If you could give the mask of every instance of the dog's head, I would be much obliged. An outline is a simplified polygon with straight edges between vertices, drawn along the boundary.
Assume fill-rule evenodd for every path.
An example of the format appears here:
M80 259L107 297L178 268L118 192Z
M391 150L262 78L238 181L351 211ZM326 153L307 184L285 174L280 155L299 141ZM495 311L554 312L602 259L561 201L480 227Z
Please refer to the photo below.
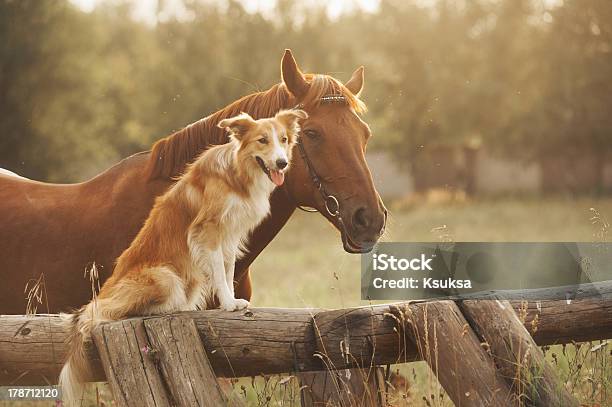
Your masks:
M297 140L300 129L299 121L307 118L307 114L304 110L293 109L280 111L272 118L255 120L246 113L220 121L218 127L229 130L231 139L239 145L238 154L239 160L251 160L267 175L271 182L278 186L282 185L291 160L292 149Z

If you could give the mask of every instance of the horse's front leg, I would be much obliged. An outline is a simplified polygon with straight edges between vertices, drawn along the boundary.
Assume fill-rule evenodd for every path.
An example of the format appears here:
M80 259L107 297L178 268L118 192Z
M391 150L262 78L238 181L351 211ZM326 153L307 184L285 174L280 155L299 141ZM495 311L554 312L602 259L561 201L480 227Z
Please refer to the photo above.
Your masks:
M241 269L239 266L239 263L235 265L235 272L234 276L235 284L235 297L244 299L250 301L252 294L252 287L251 280L250 271L249 267Z

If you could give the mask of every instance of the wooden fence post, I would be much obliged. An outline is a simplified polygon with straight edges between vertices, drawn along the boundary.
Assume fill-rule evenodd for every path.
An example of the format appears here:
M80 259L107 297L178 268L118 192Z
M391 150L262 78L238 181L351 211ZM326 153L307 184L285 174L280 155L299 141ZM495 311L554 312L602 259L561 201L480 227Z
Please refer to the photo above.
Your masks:
M428 364L455 405L465 407L476 407L485 406L508 407L513 406L510 389L494 364L493 360L485 350L456 305L453 301L438 301L412 304L392 309L392 313L398 318L406 335L414 341L422 357Z
M178 315L141 319L132 319L103 324L92 333L118 407L130 406L138 407L146 405L165 406L182 406L189 407L195 405L209 407L225 406L227 402L220 389L199 337L195 324L191 318Z
M335 371L303 372L298 374L301 390L301 407L315 407L335 406L350 407L354 406L367 407L381 407L386 406L384 388L384 373L382 368L374 366L370 369L343 369Z
M485 342L490 349L496 364L504 376L512 385L513 390L520 398L521 405L561 407L570 407L579 405L578 401L569 393L554 371L546 361L543 354L513 309L511 303L507 301L491 300L469 300L462 303L460 307L472 327Z
M372 358L376 351L376 336L374 332L370 332L374 326L380 324L384 318L374 318L374 312L363 309L364 313L360 312L354 313L354 310L343 310L321 311L313 315L313 329L317 347L316 355L320 358L322 364L328 370L312 372L301 372L298 376L302 390L302 406L306 407L331 405L336 406L349 406L380 407L386 405L385 376L382 368L376 365ZM338 367L334 361L343 360L347 366L352 364L364 366L363 368L347 368L336 370ZM363 321L364 314L372 320L372 324L365 324L365 328L352 325L355 320ZM351 341L358 341L355 355L351 350Z

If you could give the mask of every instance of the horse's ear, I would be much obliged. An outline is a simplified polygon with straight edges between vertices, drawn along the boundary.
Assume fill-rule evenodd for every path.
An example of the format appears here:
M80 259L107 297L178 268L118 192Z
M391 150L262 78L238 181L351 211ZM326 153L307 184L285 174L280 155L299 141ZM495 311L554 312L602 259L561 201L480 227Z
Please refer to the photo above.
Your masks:
M291 50L286 49L281 62L281 74L283 82L289 91L297 98L304 96L307 93L309 85L299 68L292 54Z
M356 69L349 80L345 84L346 88L350 90L355 96L359 96L363 88L364 82L364 68L365 67L361 66Z
M256 124L255 120L249 115L244 112L234 117L221 120L218 124L218 127L229 130L232 136L238 140L242 140L243 136Z

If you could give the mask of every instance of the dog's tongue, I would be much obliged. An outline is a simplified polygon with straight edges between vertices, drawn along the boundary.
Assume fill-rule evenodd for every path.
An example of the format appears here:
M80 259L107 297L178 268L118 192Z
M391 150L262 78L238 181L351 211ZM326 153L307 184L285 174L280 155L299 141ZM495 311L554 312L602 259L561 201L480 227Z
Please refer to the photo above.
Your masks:
M270 177L272 181L275 185L280 186L284 183L284 173L281 172L276 170L271 170L270 173Z

